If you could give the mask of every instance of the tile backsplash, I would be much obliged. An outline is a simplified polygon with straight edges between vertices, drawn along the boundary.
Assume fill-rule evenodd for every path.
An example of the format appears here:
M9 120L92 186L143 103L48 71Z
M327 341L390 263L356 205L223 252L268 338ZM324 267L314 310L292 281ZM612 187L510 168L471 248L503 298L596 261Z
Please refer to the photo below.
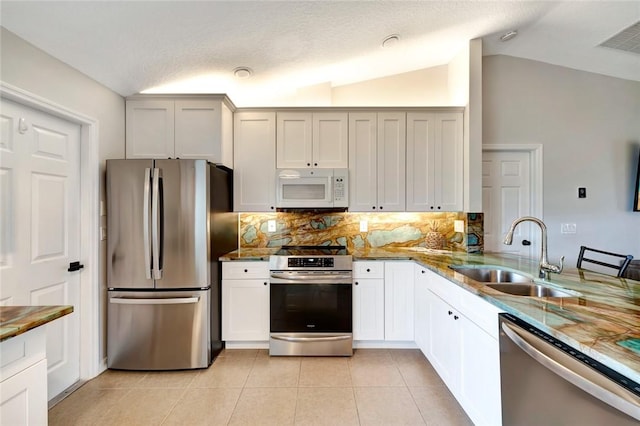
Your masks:
M351 249L394 247L411 247L415 246L465 252L481 252L483 248L483 213L444 212L440 213L365 213L309 211L305 212L252 213L240 213L240 248L253 248L276 247L284 245L343 245ZM275 221L275 231L269 232L269 221ZM465 232L456 232L455 224L458 220L459 228Z

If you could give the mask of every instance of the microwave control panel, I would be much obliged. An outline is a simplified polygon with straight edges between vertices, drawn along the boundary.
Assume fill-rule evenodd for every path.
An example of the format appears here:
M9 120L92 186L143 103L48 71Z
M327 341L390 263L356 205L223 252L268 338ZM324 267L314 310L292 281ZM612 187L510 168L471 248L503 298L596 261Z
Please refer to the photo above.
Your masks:
M334 202L341 202L346 201L345 180L343 177L336 176L335 178L334 176Z

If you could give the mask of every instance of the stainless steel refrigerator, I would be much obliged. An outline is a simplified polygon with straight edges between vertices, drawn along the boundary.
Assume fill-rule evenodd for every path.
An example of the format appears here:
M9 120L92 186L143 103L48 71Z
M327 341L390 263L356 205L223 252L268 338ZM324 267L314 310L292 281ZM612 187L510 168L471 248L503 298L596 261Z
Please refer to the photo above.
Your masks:
M107 313L107 364L109 368L131 370L176 370L208 367L217 353L222 349L220 288L221 266L217 259L221 254L237 249L237 214L232 213L232 171L201 160L107 160L106 178L107 206L107 280L108 284Z

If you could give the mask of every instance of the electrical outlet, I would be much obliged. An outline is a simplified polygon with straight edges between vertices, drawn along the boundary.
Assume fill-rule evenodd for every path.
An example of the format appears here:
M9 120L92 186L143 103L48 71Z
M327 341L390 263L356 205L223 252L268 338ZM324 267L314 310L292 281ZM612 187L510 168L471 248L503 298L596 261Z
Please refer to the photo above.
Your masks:
M276 221L274 220L268 220L267 224L268 226L268 232L276 232Z
M360 223L360 232L367 232L368 230L368 224L367 220L361 220Z
M464 220L454 220L454 232L463 233L465 232L465 224Z
M562 224L561 225L561 233L564 234L576 234L577 226L575 223L564 223Z

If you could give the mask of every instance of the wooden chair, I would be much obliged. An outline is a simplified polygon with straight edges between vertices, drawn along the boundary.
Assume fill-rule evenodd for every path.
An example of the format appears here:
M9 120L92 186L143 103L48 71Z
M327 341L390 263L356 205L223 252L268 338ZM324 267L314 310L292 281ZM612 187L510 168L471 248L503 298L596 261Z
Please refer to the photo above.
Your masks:
M577 268L582 269L582 263L585 262L591 263L616 270L616 277L622 277L633 258L633 255L625 255L603 251L591 248L585 246L581 246L577 263ZM585 254L591 256L593 255L589 253L595 253L597 258L589 258L585 257ZM612 263L615 259L609 259L612 258L617 258L621 259L618 264Z

